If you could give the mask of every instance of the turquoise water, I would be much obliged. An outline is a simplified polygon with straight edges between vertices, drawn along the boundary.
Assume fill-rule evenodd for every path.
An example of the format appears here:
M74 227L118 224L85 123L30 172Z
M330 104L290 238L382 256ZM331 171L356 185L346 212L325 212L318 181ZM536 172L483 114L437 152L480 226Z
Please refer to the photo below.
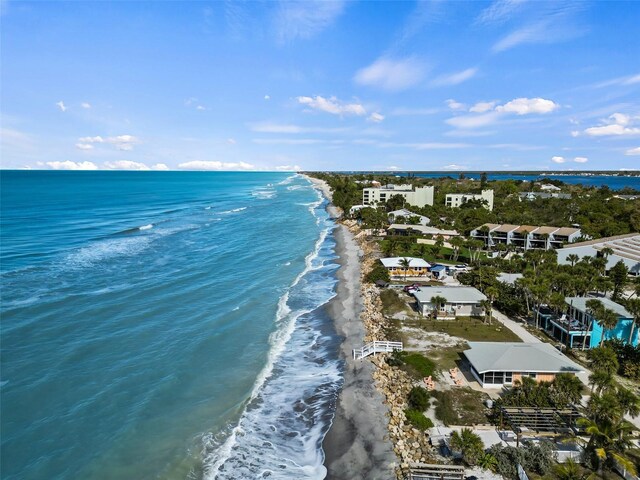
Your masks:
M255 478L272 474L278 478L324 478L322 440L331 421L343 367L336 357L338 340L322 307L334 294L336 265L331 222L318 193L304 177L281 173L109 172L6 172L1 173L2 375L2 479L151 478Z

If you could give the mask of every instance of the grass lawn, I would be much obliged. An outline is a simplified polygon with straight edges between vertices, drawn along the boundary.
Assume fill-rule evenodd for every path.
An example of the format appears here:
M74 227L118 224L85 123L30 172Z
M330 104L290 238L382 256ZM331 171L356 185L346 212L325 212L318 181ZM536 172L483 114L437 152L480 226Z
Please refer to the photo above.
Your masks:
M446 425L459 425L470 426L476 424L485 424L489 422L485 412L487 410L483 402L489 398L487 394L470 389L471 388L457 388L450 390L431 392L437 401L436 410L436 417Z
M422 319L411 322L411 326L422 328L427 331L440 332L453 336L462 338L469 341L484 341L507 342L521 342L521 339L510 330L498 322L494 320L491 325L485 323L481 320L474 318L466 317L462 317L454 320L438 320Z
M388 288L381 291L380 295L380 299L382 303L382 313L386 316L392 316L401 312L410 315L415 314L403 296L406 294Z

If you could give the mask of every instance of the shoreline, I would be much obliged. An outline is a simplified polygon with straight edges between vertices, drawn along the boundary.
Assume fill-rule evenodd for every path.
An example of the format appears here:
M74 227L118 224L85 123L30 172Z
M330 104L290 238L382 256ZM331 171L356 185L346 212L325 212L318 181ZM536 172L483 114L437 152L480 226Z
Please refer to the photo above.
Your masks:
M336 480L357 478L378 479L394 478L398 459L394 453L388 430L389 409L380 390L376 387L374 376L377 367L371 362L364 360L353 361L352 349L361 347L368 333L361 315L364 309L361 291L361 258L363 253L352 233L345 225L338 223L335 231L336 253L339 257L338 283L336 295L327 305L328 311L333 320L336 331L343 339L340 348L340 354L345 363L343 385L338 397L333 422L323 441L327 479ZM326 182L306 176L330 203L331 192ZM340 218L341 211L331 204L327 208L332 218Z

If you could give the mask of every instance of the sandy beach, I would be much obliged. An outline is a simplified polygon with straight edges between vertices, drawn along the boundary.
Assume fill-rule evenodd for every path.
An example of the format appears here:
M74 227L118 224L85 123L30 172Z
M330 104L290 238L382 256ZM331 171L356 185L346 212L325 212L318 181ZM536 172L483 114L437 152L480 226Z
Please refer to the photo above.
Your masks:
M375 387L373 377L375 366L367 360L352 360L352 348L362 347L366 329L360 317L363 308L360 287L360 249L349 230L340 224L335 231L339 261L337 296L333 298L328 307L338 333L344 337L341 347L341 354L345 361L344 384L338 399L334 421L323 443L328 479L384 479L395 478L394 470L397 460L388 437L388 407L384 404L382 395ZM329 185L320 180L307 177L330 199ZM331 205L329 212L336 217L340 212Z

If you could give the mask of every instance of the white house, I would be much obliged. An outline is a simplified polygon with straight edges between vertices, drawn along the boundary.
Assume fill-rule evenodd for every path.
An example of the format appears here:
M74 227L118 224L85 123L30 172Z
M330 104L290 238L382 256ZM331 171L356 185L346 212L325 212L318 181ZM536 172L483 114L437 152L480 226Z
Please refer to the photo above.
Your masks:
M552 382L558 373L565 373L576 374L584 370L551 345L547 343L481 342L468 342L470 349L462 352L469 362L472 374L483 388L500 388L505 385L510 385L526 376L532 378L539 382L543 381Z
M427 205L433 205L434 191L434 187L430 186L413 188L412 184L396 185L390 184L386 186L363 188L363 204L368 205L372 205L378 203L384 203L392 197L397 195L402 196L404 200L407 204L419 207L423 207Z
M420 290L413 293L417 301L419 311L422 315L427 316L431 315L434 309L437 308L438 314L438 319L454 319L461 316L483 315L484 311L480 303L488 298L476 288L465 286L449 286L437 287L421 287ZM441 297L445 299L445 303L440 305L434 306L431 301L432 297Z
M404 208L399 210L393 211L388 213L388 218L390 223L397 223L396 220L398 217L402 217L406 220L413 218L418 218L418 224L424 226L429 224L430 220L428 217L416 214Z
M445 200L445 205L448 207L456 208L472 200L479 200L487 202L483 205L489 210L492 211L494 202L494 191L491 189L487 190L482 190L481 194L472 194L468 193L456 194L447 194Z
M442 236L445 240L456 236L460 236L459 232L452 230L441 229L433 227L420 225L392 224L387 229L388 233L394 235L431 235L435 237Z
M383 266L388 270L391 277L402 278L406 276L411 277L417 277L426 276L431 265L421 258L407 257L391 257L380 259ZM409 267L405 268L402 264L404 259L409 260Z
M475 229L470 232L470 236L475 239L481 240L489 247L493 247L500 243L507 245L514 245L525 250L532 249L540 249L561 248L564 244L573 242L582 235L581 229L572 227L535 226L525 225L495 224L486 224Z
M604 248L609 248L614 252L607 256L606 270L610 270L617 263L621 261L626 265L632 275L640 275L640 233L628 234L575 243L565 246L558 250L558 264L569 264L568 256L573 254L578 256L578 258L603 256L601 252Z
M552 184L541 184L540 186L541 190L546 191L552 191L557 192L561 191L561 188Z

